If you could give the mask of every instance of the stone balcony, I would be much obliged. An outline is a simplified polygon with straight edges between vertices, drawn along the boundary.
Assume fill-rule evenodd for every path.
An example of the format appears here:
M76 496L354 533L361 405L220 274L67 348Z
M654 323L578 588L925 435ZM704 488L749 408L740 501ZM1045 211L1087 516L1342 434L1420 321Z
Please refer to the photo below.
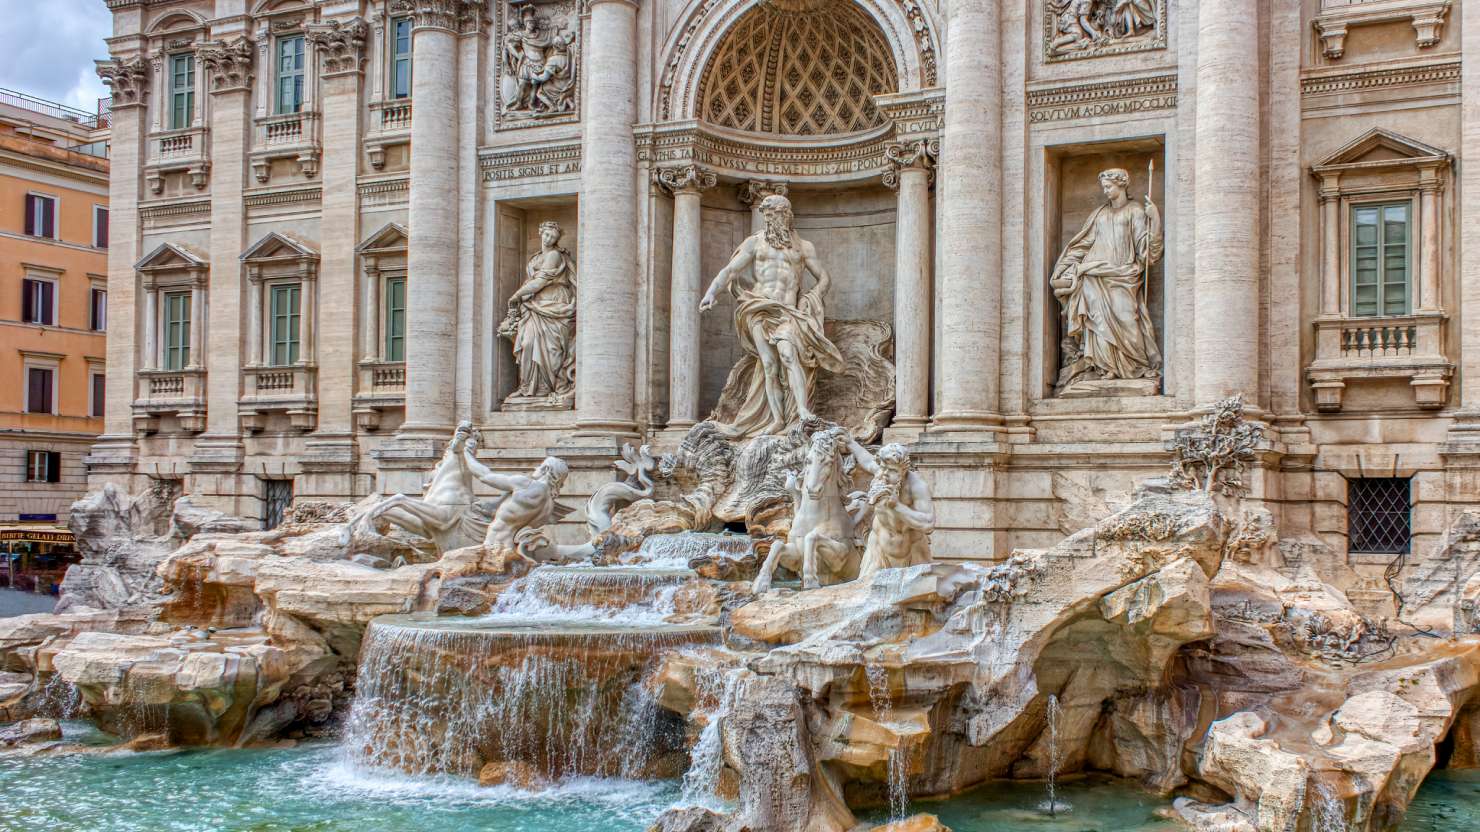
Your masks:
M321 151L319 131L319 113L311 111L259 117L254 120L255 130L254 145L251 154L251 165L257 182L264 184L271 178L272 162L279 159L292 159L298 162L305 177L312 178L317 175Z
M182 172L189 176L191 183L197 190L204 189L208 181L210 164L209 135L207 128L200 126L154 133L149 137L145 176L150 191L157 196L164 190L166 176L171 173Z
M410 98L371 102L370 107L371 115L370 128L367 132L364 143L369 163L376 170L380 170L385 166L386 148L410 142L412 103Z
M187 368L178 370L141 370L138 374L138 395L133 406L133 418L136 434L147 435L158 431L160 417L174 415L183 430L196 433L204 430L206 425L206 371L202 368Z
M1332 317L1316 320L1316 360L1306 369L1318 410L1325 412L1341 411L1347 385L1377 380L1407 380L1413 392L1415 406L1426 409L1437 409L1445 406L1454 365L1443 355L1444 315L1435 313L1420 313L1406 316L1367 317Z
M382 410L403 408L405 400L405 362L362 361L358 368L357 393L354 398L353 407L357 426L363 430L376 430L380 425Z
M278 412L286 414L292 427L297 430L308 431L315 427L317 418L316 366L305 364L284 366L248 366L243 369L244 383L244 394L240 401L239 416L242 430L254 433L266 427L267 413Z

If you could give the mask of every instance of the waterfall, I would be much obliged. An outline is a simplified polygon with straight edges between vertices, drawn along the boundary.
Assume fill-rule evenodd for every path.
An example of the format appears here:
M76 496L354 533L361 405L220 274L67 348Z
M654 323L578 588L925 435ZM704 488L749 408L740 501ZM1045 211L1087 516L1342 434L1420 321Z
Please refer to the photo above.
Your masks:
M1348 828L1345 806L1326 781L1315 779L1315 801L1311 809L1312 819L1311 828L1312 832L1347 832Z
M887 763L888 793L891 820L902 820L907 813L909 801L907 776L908 750L906 742L902 741L889 750ZM865 665L865 674L868 684L870 702L877 722L882 726L893 729L898 727L894 722L887 669L878 665Z
M743 558L754 551L750 536L724 533L683 532L674 534L655 534L644 538L634 560L650 568L687 568L692 560L707 556L727 557L733 559Z
M346 734L346 753L353 764L397 769L415 774L476 773L483 764L497 761L515 763L540 779L555 780L578 775L637 777L645 775L658 754L682 749L681 730L664 730L663 717L644 679L658 653L683 645L714 642L716 628L700 626L626 627L569 621L562 625L511 625L484 619L428 619L411 616L384 616L371 623L363 643L356 690Z
M716 703L705 711L706 722L692 751L690 765L683 778L682 802L686 805L697 805L715 808L712 804L718 789L720 775L724 765L723 754L722 723L733 706L741 674L738 669L730 669L721 674L706 674L699 682L698 699L703 701L713 697Z
M587 567L541 566L518 580L501 594L485 619L513 623L592 621L641 627L661 625L678 612L675 602L678 591L697 576L686 568L672 569L622 567Z
M1047 780L1047 796L1046 811L1051 816L1056 816L1060 805L1056 798L1056 776L1061 763L1058 739L1058 725L1061 714L1060 703L1056 695L1050 693L1047 704L1047 715L1049 734L1049 764ZM1070 808L1064 803L1064 809Z
M52 672L42 690L40 696L40 710L56 719L75 719L81 711L83 702L80 692L73 684L64 679L60 673Z

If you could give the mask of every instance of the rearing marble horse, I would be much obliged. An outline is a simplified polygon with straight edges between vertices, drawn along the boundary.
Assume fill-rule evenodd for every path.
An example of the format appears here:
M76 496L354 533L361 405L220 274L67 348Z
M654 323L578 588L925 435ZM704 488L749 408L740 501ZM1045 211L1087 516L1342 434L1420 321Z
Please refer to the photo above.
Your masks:
M480 542L483 533L477 528L465 528L474 502L473 477L467 461L468 452L476 452L478 438L470 422L465 421L459 424L442 457L425 486L421 498L398 494L390 496L372 506L347 524L341 537L347 545L355 533L377 519L382 519L411 533L426 538L435 544L440 554L452 549ZM481 526L486 529L487 522L485 518Z
M848 492L843 463L848 447L848 435L843 428L832 426L813 433L799 484L795 474L788 474L787 488L792 494L794 514L787 540L773 546L751 589L758 594L769 590L777 565L801 574L803 589L819 588L824 577L829 584L849 580L857 575L860 556L855 542L853 521L846 508L845 496Z

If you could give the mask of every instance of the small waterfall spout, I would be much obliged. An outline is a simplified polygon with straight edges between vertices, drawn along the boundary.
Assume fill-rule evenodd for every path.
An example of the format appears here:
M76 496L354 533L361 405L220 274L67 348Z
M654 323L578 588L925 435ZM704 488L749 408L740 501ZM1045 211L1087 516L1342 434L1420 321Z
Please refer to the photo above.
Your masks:
M906 816L909 804L908 783L908 748L902 741L900 745L891 748L888 753L888 795L891 820L901 820ZM868 684L870 701L877 722L885 727L896 728L891 700L887 668L877 665L865 665L865 674Z
M691 531L673 534L654 534L644 539L633 560L650 568L686 568L695 560L708 557L738 559L753 555L753 543L749 536L736 534L695 532Z
M678 611L678 594L697 576L687 569L608 567L541 566L519 580L500 596L486 619L493 621L519 623L592 621L640 627L666 624Z
M687 805L697 805L719 809L715 800L724 763L723 754L722 723L734 705L740 674L736 669L719 674L708 674L699 683L699 696L701 701L713 698L714 706L705 710L706 722L692 751L690 765L683 778L682 802Z

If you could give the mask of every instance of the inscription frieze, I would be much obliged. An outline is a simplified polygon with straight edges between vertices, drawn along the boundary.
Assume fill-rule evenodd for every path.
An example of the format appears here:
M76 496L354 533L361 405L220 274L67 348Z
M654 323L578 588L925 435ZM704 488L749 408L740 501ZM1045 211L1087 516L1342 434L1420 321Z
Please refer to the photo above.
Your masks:
M1173 109L1177 106L1177 80L1174 73L1147 78L1073 85L1029 90L1027 103L1029 124L1036 124L1126 115Z

